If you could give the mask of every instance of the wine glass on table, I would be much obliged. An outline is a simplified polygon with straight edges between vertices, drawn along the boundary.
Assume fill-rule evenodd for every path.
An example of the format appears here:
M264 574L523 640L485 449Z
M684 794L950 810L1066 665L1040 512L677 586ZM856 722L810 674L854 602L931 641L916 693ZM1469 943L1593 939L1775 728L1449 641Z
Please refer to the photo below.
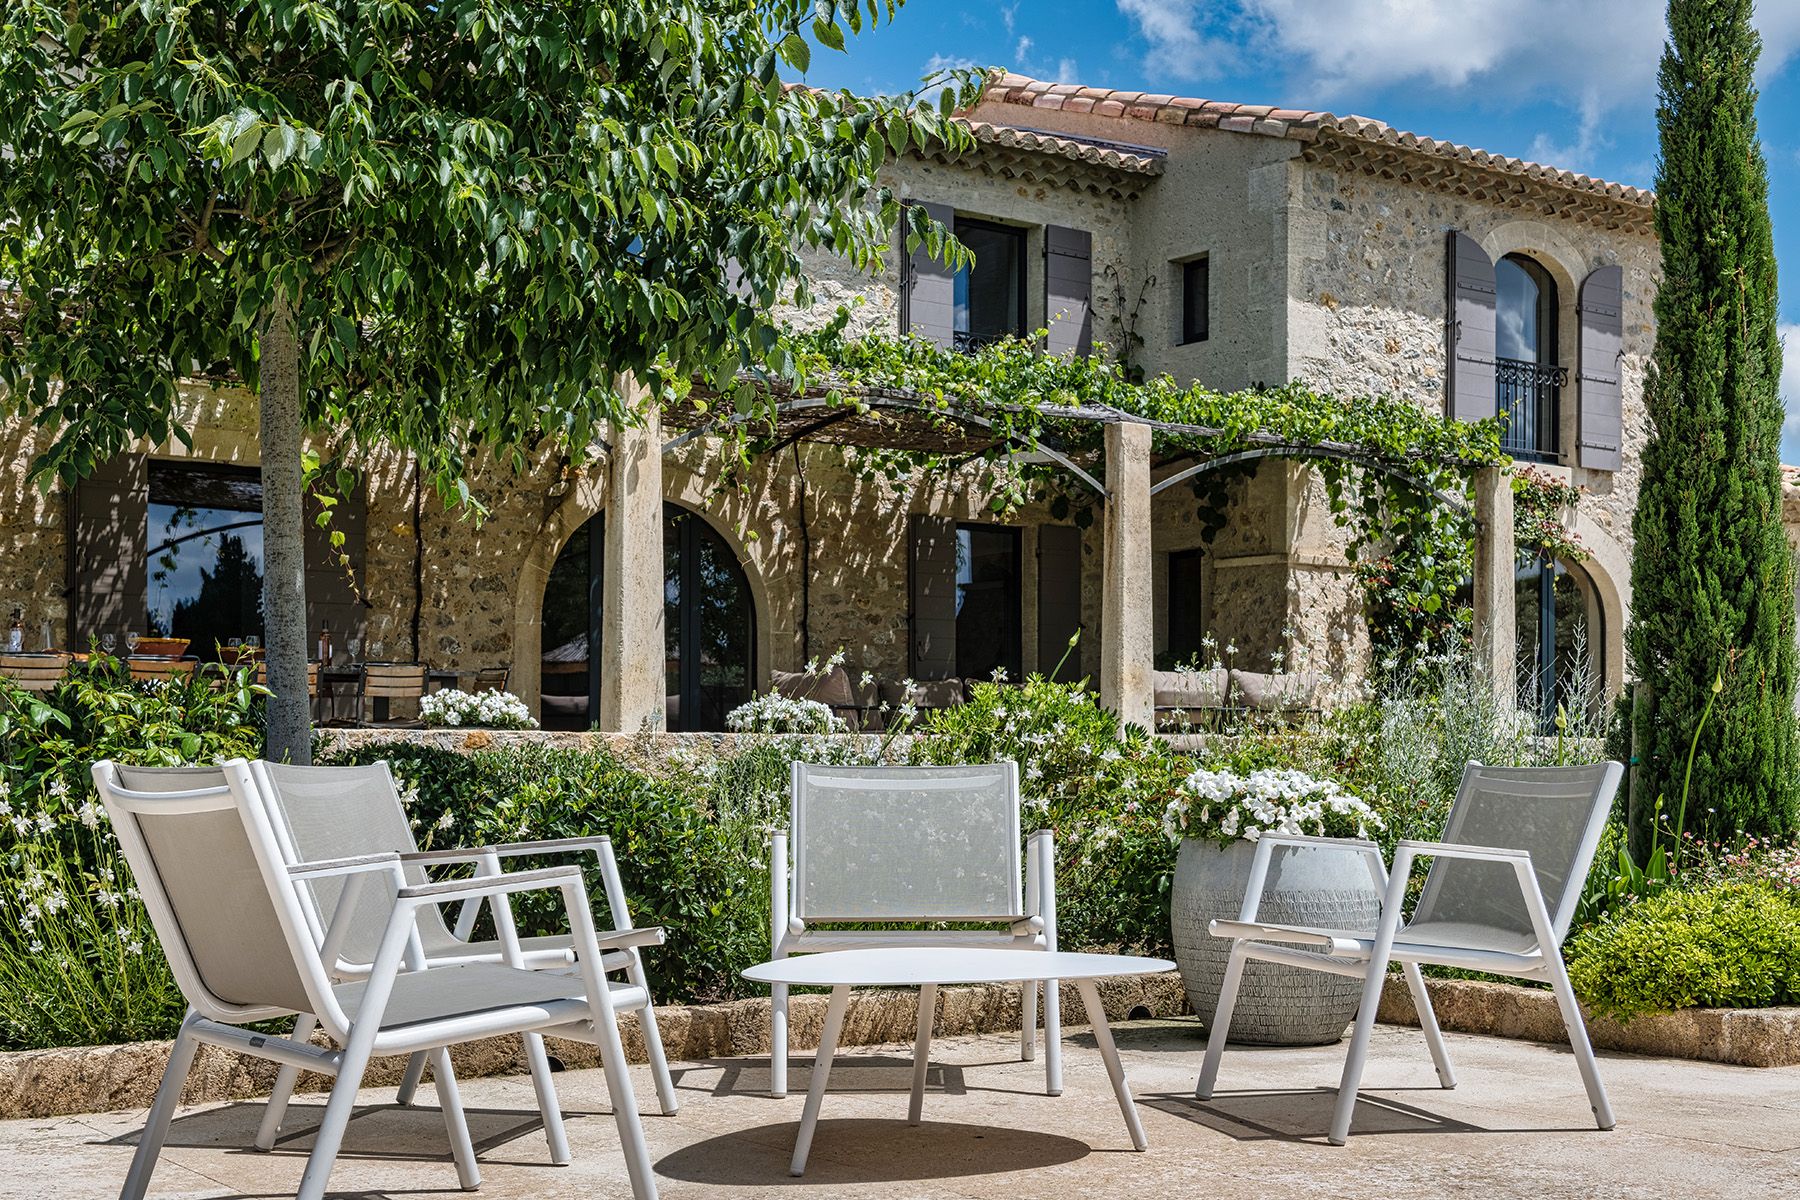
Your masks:
M100 641L101 647L104 653L110 656L113 652L116 642L116 637L114 633L110 632L104 632L101 636Z
M139 633L134 630L128 631L125 638L128 652L128 655L135 655L136 650L140 637Z

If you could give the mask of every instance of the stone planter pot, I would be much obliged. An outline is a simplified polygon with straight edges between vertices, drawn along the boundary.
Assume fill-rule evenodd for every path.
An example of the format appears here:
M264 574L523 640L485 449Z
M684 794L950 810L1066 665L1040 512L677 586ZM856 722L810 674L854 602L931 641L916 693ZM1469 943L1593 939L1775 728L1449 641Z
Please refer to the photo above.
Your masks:
M1182 841L1171 890L1174 953L1192 1009L1208 1027L1217 1004L1231 942L1208 934L1208 921L1239 917L1255 848L1254 843L1238 841L1223 849L1212 841ZM1338 1041L1355 1016L1363 984L1357 979L1255 961L1247 963L1228 1037L1233 1044L1316 1045ZM1357 855L1315 848L1277 849L1268 873L1259 918L1273 923L1346 929L1374 929L1381 901L1363 860Z

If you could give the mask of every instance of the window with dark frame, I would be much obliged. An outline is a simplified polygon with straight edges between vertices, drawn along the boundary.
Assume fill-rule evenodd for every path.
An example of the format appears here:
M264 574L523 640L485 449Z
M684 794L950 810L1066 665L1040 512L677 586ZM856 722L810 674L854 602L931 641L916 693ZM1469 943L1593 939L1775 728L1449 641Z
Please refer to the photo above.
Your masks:
M148 465L147 611L143 626L153 636L189 638L189 653L211 660L219 643L232 644L263 633L261 605L263 581L262 491L259 471L254 468L198 462L180 462L151 459Z
M1192 664L1203 667L1211 665L1202 661L1204 630L1202 607L1202 585L1205 551L1201 547L1169 553L1168 560L1167 656L1170 664Z
M1182 300L1180 338L1183 345L1207 340L1209 336L1210 294L1209 256L1201 256L1181 264Z
M953 223L956 238L974 254L974 262L959 269L954 276L954 342L957 349L970 350L1011 335L1021 337L1025 334L1026 261L1024 228L958 216Z

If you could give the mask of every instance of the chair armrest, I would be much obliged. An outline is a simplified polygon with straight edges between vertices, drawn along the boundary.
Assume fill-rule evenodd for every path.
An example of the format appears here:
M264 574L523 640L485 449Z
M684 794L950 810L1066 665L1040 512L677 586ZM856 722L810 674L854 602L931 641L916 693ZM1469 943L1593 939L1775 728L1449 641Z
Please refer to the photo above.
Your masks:
M618 950L634 948L662 946L666 940L665 930L660 925L622 930L598 932L596 936L597 945L602 950L614 949Z
M1264 833L1257 840L1276 846L1294 846L1348 849L1364 853L1381 853L1378 844L1369 839L1353 838L1336 838L1311 835Z
M400 864L402 856L391 852L295 863L288 866L290 879L301 880L322 878L355 874L367 872L391 870Z
M400 855L402 861L410 863L434 864L479 863L494 853L495 848L487 846L405 852Z
M597 852L604 846L610 844L610 839L605 836L577 837L500 844L490 848L501 857L514 857L537 854L572 853L587 851Z
M577 867L561 866L501 875L490 875L409 886L399 889L397 899L407 901L429 901L439 903L453 900L486 897L533 890L557 889L571 881L580 882L583 876Z
M1396 844L1396 855L1405 850L1412 857L1443 857L1508 862L1519 860L1530 861L1530 852L1520 849L1475 846L1411 840L1403 840Z

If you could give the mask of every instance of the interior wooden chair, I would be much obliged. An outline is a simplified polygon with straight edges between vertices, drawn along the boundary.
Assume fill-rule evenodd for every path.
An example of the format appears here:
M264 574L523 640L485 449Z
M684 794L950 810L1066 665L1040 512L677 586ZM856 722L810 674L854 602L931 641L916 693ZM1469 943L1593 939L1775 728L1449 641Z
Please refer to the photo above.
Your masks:
M510 678L510 666L494 666L480 669L477 673L473 691L478 692L502 692L508 689Z
M0 654L0 675L24 690L35 692L47 692L56 686L66 671L70 661L70 655L58 653Z
M384 663L372 662L363 664L360 670L356 711L358 724L394 727L418 727L422 724L415 719L393 719L373 720L370 701L404 699L418 701L427 693L428 667L422 663Z
M181 657L149 656L131 656L126 660L132 679L136 681L165 681L178 676L191 675L198 665L198 658L191 656Z

